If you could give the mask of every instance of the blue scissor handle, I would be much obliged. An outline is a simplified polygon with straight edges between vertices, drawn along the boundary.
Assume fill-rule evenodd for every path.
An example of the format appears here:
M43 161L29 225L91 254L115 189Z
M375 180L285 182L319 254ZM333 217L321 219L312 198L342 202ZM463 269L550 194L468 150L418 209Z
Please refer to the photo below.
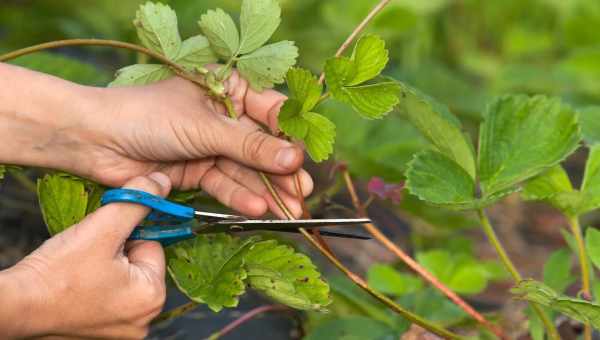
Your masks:
M131 240L147 240L160 242L164 247L187 239L193 238L195 235L190 227L179 225L181 226L169 227L154 226L146 227L137 227L132 233L129 238Z
M152 209L152 211L146 219L150 221L157 221L181 223L190 221L194 219L195 213L194 208L169 201L161 197L143 191L132 189L113 189L105 192L101 199L101 205L118 202L133 203L143 205Z
M180 241L194 237L190 222L194 219L195 213L194 208L169 201L161 197L143 191L132 189L113 189L105 192L101 199L101 205L119 202L139 204L151 208L152 211L145 220L154 222L171 223L175 225L167 226L151 225L136 228L129 237L130 240L150 240L160 242L164 247Z

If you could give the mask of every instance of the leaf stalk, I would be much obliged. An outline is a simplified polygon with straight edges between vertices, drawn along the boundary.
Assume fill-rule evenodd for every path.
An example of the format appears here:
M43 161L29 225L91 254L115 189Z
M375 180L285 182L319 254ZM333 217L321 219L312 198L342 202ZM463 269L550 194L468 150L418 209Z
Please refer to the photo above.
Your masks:
M581 292L583 293L584 299L589 300L592 298L590 284L590 279L589 264L584 241L578 217L574 217L568 216L568 222L572 233L576 241L578 253L578 258L580 266L581 274L582 287ZM585 324L584 331L584 340L592 340L592 330L590 324Z

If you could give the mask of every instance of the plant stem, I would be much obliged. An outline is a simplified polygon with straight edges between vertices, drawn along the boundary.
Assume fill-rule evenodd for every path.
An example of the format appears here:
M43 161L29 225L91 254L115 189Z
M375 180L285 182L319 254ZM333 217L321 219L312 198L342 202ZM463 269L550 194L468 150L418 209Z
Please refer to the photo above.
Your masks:
M483 209L478 209L477 212L484 232L495 249L501 261L516 283L519 283L522 279L522 277L510 259L506 251L497 236L490 222ZM549 338L553 340L560 340L560 337L556 328L553 323L544 312L538 304L534 303L530 303L531 307L536 313L544 325L548 333Z
M8 169L8 173L20 184L26 189L29 191L37 194L37 184L32 180L22 171L18 170Z
M508 339L500 328L494 325L472 307L449 288L442 283L432 274L423 267L401 249L382 233L380 229L372 223L366 223L362 225L369 233L410 268L450 299L454 303L470 315L478 322L502 339ZM357 212L357 217L368 217L366 209L366 204L362 204L357 194L354 183L348 170L344 169L342 173L348 191L351 197L352 202Z
M336 52L335 56L338 57L347 49L355 38L362 32L375 16L389 4L391 0L381 0L367 15L342 44ZM319 78L319 83L323 83L325 75L326 74L322 73Z
M164 56L158 53L138 45L120 41L99 39L68 39L66 40L61 40L44 43L13 51L0 56L0 62L4 62L29 54L48 49L70 46L103 46L130 50L133 51L144 54L155 59L168 66L179 76L195 83L203 88L207 88L202 78L188 74L185 69L175 63Z
M578 255L581 271L582 291L584 299L588 300L592 299L591 291L590 286L590 280L589 265L585 248L585 245L578 217L568 217L568 221L572 232L575 238L577 244L578 250ZM592 330L590 324L585 324L584 331L584 340L592 340Z
M241 325L259 315L268 312L281 311L289 309L289 307L282 305L263 305L255 308L243 314L242 316L230 323L220 330L210 335L209 340L215 340L229 333Z
M460 338L459 336L428 322L428 321L409 311L404 309L386 296L375 291L359 276L346 267L326 248L304 228L299 228L299 230L307 240L321 252L324 256L350 279L361 288L394 311L407 319L436 334L451 339L456 339ZM279 207L286 215L291 220L295 219L280 197L278 193L265 175L261 173L261 178L272 196Z
M198 303L192 301L180 306L170 310L162 313L154 319L152 320L151 324L153 325L172 319L179 317L185 314L198 307Z

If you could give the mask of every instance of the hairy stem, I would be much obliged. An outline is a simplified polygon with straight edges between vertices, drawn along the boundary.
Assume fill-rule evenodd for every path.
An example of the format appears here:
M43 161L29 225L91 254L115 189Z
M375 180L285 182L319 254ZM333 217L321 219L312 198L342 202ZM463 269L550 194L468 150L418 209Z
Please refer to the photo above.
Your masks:
M220 330L212 334L208 339L211 340L216 340L229 333L241 325L250 320L261 314L268 312L288 310L289 307L282 305L263 305L255 308L243 314L242 316L230 323Z
M337 57L341 56L343 52L347 49L355 38L361 33L377 14L378 14L389 4L391 0L381 0L367 15L359 24L347 38L342 44L337 51L335 55ZM325 75L326 74L322 73L319 78L319 83L323 83Z
M61 40L44 43L13 51L0 56L0 62L4 62L26 55L48 49L70 46L103 46L129 50L144 54L155 59L168 66L179 76L193 82L202 87L206 88L203 78L194 76L189 74L179 65L160 54L141 46L120 41L100 39L68 39L66 40Z
M589 265L582 233L579 221L577 217L569 217L568 220L571 230L575 238L577 244L578 252L579 264L580 264L582 287L581 291L585 300L591 300L592 298L590 286L590 280ZM592 330L590 325L586 324L584 328L584 340L592 340Z
M165 321L173 319L181 316L185 314L198 307L198 303L192 301L180 306L165 312L163 312L158 316L152 320L151 325L155 325Z
M432 274L423 267L401 249L382 233L380 229L372 223L367 223L362 225L369 233L410 268L446 296L454 303L470 315L478 322L502 339L508 339L500 328L494 325L472 307L465 301L449 288L442 283ZM342 173L348 191L351 197L352 202L357 212L358 217L368 217L365 205L361 203L349 171L345 168Z
M523 278L514 265L496 234L490 222L483 209L478 209L478 215L484 232L495 249L501 261L516 283L519 283ZM534 303L529 303L544 325L548 333L549 338L553 340L559 340L560 337L556 328L553 323L544 312L538 304Z

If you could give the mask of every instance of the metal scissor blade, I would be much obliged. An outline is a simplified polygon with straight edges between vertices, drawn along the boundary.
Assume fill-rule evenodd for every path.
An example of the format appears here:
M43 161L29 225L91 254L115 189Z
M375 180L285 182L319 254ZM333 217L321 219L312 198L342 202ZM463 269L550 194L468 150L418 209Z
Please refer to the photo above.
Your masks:
M319 230L319 233L321 236L339 238L351 239L364 240L370 240L373 239L369 236L349 233L345 233L337 232L326 230ZM282 232L295 233L299 233L301 232L297 229L293 230L289 229L282 229L278 230L274 230L272 231Z
M296 220L253 220L249 219L243 220L228 220L218 221L209 224L197 231L200 233L211 233L232 231L233 232L259 230L269 230L273 231L284 230L293 230L299 228L311 228L329 226L347 226L368 223L372 221L367 218L358 218L356 219L318 219Z

